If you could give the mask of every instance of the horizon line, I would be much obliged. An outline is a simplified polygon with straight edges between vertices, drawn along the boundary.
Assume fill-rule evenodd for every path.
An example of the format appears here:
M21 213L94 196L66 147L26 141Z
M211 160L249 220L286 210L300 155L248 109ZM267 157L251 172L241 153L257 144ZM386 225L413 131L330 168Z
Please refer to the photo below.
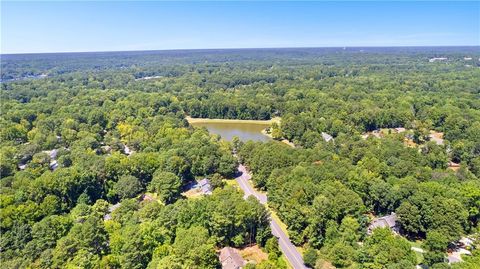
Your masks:
M68 51L46 52L18 52L0 53L1 56L6 55L22 55L45 54L72 54L79 53L77 54L88 53L107 53L130 52L157 52L166 51L164 52L173 51L194 51L229 50L252 50L259 49L257 50L282 49L307 49L330 48L444 48L465 47L469 47L471 48L476 47L480 48L480 44L475 45L408 45L386 46L363 46L359 45L351 46L309 46L287 47L243 47L221 48L189 48L167 49L150 49L118 50L110 50L88 51Z

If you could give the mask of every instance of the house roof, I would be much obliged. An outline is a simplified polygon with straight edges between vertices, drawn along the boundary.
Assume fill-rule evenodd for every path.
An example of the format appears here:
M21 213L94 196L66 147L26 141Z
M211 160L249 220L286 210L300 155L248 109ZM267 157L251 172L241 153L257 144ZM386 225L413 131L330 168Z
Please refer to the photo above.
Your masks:
M109 212L112 212L117 209L121 206L121 203L117 203L115 204L110 206L108 209Z
M135 152L129 148L125 143L124 145L124 153L129 156L133 154Z
M104 220L111 220L112 218L110 213L111 213L115 210L121 206L121 203L117 203L117 204L109 206L108 211L108 213L104 216Z
M205 178L203 179L199 181L198 180L198 185L201 186L207 185L208 184L209 186L210 182L207 178Z
M392 228L396 226L397 217L395 213L393 213L384 217L376 218L370 223L369 228L371 230L375 229L376 228Z
M220 262L222 265L222 269L238 269L243 267L246 263L245 261L240 255L236 249L229 247L225 247L220 250L220 254L219 256Z
M212 190L211 186L209 185L205 185L201 187L202 192L206 194L211 194Z
M58 153L58 149L52 149L54 150L46 151L42 151L45 153L52 159L56 159Z
M207 178L203 178L205 179L200 180L197 185L200 189L202 193L207 194L211 194L212 192L212 187L209 180Z
M474 243L473 240L467 237L463 237L458 241L461 243L466 246L470 246Z
M333 137L330 135L324 132L321 133L323 139L327 142L331 141L332 139L333 141Z
M57 166L59 166L57 161L56 160L52 160L50 163L50 169L55 170L59 167Z

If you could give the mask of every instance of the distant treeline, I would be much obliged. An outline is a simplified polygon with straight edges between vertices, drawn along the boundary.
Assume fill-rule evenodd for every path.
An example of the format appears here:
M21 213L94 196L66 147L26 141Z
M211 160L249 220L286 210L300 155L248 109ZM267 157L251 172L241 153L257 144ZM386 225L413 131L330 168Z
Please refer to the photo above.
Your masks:
M480 216L480 52L477 47L420 48L353 48L172 51L21 55L2 55L0 134L0 259L4 268L219 268L217 249L227 246L243 247L257 242L269 255L268 260L250 268L286 268L268 224L268 211L254 199L244 200L242 194L224 183L235 174L237 161L231 154L233 149L253 173L253 184L268 192L269 205L288 226L289 236L298 245L305 247L305 261L312 267L323 268L332 264L339 268L414 268L418 262L407 240L382 229L367 237L366 229L372 215L378 216L396 212L402 236L422 241L427 252L423 263L434 268L447 268L443 260L449 243L465 235L478 232ZM206 131L189 126L185 116L236 119L268 119L281 116L281 123L272 127L272 135L279 139L287 138L297 146L292 148L276 141L265 143L225 143ZM204 177L210 178L213 195L197 199L187 199L180 194ZM411 136L407 145L404 134L388 134L383 138L361 138L364 132L404 126ZM455 268L474 268L480 256L477 250L465 263L451 266ZM444 144L430 142L430 131L444 132ZM326 142L321 133L332 135L333 140ZM436 56L447 60L430 62Z

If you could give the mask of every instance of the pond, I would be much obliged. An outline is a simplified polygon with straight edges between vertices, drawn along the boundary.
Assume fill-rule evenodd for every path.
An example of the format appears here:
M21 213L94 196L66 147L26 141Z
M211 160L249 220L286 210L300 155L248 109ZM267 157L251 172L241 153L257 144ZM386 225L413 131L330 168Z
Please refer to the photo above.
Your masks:
M233 120L230 122L225 120L216 122L214 121L194 121L190 122L191 125L197 127L205 127L211 133L220 135L224 140L231 141L235 135L242 141L246 141L251 140L255 141L266 142L272 140L271 138L261 133L263 130L270 126L270 123L261 121L263 122L254 123L251 121L245 121L245 122Z

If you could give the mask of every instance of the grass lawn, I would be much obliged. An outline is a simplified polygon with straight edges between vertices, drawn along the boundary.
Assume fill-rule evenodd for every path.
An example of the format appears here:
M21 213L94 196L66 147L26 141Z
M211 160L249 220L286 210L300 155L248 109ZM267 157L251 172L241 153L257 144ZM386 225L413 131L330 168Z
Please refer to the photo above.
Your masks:
M423 249L422 246L422 241L418 240L414 241L409 241L411 240L407 241L410 243L411 247L414 247ZM421 264L423 262L424 258L423 254L419 252L414 251L415 254L417 259L417 264Z
M238 187L239 187L237 182L235 181L237 180L231 179L226 179L222 181L225 183L225 186L233 186L237 188Z
M270 213L271 218L277 222L284 233L288 236L287 226L281 221L276 212L269 208L268 209L268 210Z
M418 240L414 241L409 241L411 240L407 241L410 243L411 247L423 248L422 247L422 241Z
M295 246L295 247L299 253L303 256L304 252L305 252L305 248L304 248L300 246Z
M424 259L424 257L422 253L416 252L415 253L417 261L417 264L422 264Z

